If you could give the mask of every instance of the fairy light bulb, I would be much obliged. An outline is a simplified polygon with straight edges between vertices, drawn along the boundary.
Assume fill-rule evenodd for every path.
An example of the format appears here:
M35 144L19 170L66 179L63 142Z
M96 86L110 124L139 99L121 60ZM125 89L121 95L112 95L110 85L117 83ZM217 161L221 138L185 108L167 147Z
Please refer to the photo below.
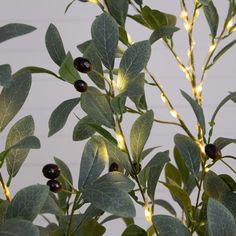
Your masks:
M183 9L180 15L181 18L183 19L187 19L188 17L188 12L184 10Z
M149 208L147 204L145 206L145 215L146 221L150 223L151 225L152 223L152 213Z
M162 92L161 97L161 98L163 102L164 103L168 102L167 101L166 97Z
M125 150L125 144L123 135L122 135L118 132L116 133L116 137L118 144L118 148L121 150Z
M115 80L112 80L112 84L113 88L116 88L117 86L117 84Z
M204 171L206 173L210 171L210 168L206 167L205 166Z
M195 13L195 18L198 18L200 13L199 9L197 9Z
M189 32L190 30L191 32L192 27L190 22L189 21L185 21L184 24L184 26L185 30Z
M175 118L179 117L178 116L178 112L177 114L176 110L172 109L169 111L171 115Z
M209 53L213 52L215 50L216 46L215 42L214 44L211 45L209 49Z
M228 30L230 30L233 25L233 19L234 21L233 16L228 22L226 28Z

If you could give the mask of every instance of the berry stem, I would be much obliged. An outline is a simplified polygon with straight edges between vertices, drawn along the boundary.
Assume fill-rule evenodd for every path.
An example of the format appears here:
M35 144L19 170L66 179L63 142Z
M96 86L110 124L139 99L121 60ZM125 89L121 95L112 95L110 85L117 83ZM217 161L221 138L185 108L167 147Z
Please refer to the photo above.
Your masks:
M11 202L11 195L9 190L7 186L4 181L2 176L0 172L0 182L2 186L3 191L7 201Z

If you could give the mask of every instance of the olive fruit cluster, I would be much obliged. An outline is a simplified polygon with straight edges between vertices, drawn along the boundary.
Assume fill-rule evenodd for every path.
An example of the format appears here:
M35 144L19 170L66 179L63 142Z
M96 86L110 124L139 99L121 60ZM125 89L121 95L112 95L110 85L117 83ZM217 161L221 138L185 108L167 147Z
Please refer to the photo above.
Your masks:
M205 147L205 152L208 157L214 160L221 158L221 152L218 147L214 144L207 144Z
M79 72L83 73L87 73L91 71L92 70L92 66L91 62L87 59L82 57L77 57L74 61L74 66ZM74 86L77 91L82 92L86 92L88 87L87 83L85 81L81 80L78 80L74 82Z
M60 191L62 187L62 184L57 180L55 179L58 178L60 175L60 168L55 164L47 164L43 167L42 171L44 176L49 179L47 183L47 184L52 192L56 193Z

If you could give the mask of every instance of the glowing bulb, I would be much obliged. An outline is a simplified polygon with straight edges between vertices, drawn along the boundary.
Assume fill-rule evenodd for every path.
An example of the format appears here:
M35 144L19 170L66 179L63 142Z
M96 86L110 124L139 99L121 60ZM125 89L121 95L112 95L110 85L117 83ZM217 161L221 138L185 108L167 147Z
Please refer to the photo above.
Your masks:
M170 113L174 118L177 118L178 116L178 112L177 114L176 110L172 109L171 108Z
M117 86L117 84L115 80L112 80L112 84L113 88L116 88Z
M216 44L212 44L209 49L209 51L210 53L214 51L216 47Z
M233 25L233 19L234 21L233 16L228 22L226 27L228 31L229 29L230 31L230 29Z
M205 166L204 171L206 173L210 171L210 168L206 167Z
M98 0L89 0L89 2L97 4L98 2Z
M192 27L190 22L189 21L185 21L187 22L184 22L184 26L186 30L186 31L190 31Z
M180 17L183 19L187 19L188 17L188 12L184 10L182 10Z
M161 96L162 101L165 103L167 102L166 96L162 93Z
M189 48L187 51L188 58L189 57L190 57L192 52Z
M200 13L199 9L197 9L195 13L195 18L199 18L198 17Z
M130 35L127 33L128 44L129 43L131 46L133 43L133 42Z
M124 138L120 133L116 133L116 136L118 144L118 148L122 150L125 150L125 145Z
M149 208L147 204L145 207L145 217L147 221L148 222L152 224L152 213Z
M203 90L202 83L199 84L199 85L194 88L193 87L193 92L197 94L197 95L201 94L202 90Z

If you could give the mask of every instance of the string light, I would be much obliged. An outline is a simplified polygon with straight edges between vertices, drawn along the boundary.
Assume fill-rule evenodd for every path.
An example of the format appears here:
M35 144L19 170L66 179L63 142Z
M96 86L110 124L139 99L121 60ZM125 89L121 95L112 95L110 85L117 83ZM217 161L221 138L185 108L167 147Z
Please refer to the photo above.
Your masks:
M233 25L233 19L234 21L233 16L228 22L226 28L228 30L230 30Z
M216 46L215 42L214 44L211 45L209 49L209 53L213 52L215 50Z
M206 173L210 171L210 168L206 167L205 166L204 171Z
M182 10L180 17L185 20L186 19L188 18L188 12L184 10Z
M112 80L112 84L113 88L116 88L117 86L117 84L115 80Z
M132 40L131 36L127 33L128 44L129 43L131 46L134 42Z
M195 19L199 17L200 12L198 8L195 12Z
M167 102L166 96L162 93L161 96L162 101L165 103Z
M147 221L148 222L152 224L152 213L149 208L147 204L145 206L145 217Z
M118 144L118 148L122 150L125 150L125 143L123 135L122 135L118 132L116 132L116 136Z
M188 31L191 31L192 27L192 25L190 21L185 21L184 24L184 29L185 27L186 31L190 32Z
M201 93L203 89L202 83L199 84L199 85L193 88L193 93L198 95L198 97Z
M171 115L175 118L179 117L178 116L178 112L177 114L176 110L172 109L169 111Z

